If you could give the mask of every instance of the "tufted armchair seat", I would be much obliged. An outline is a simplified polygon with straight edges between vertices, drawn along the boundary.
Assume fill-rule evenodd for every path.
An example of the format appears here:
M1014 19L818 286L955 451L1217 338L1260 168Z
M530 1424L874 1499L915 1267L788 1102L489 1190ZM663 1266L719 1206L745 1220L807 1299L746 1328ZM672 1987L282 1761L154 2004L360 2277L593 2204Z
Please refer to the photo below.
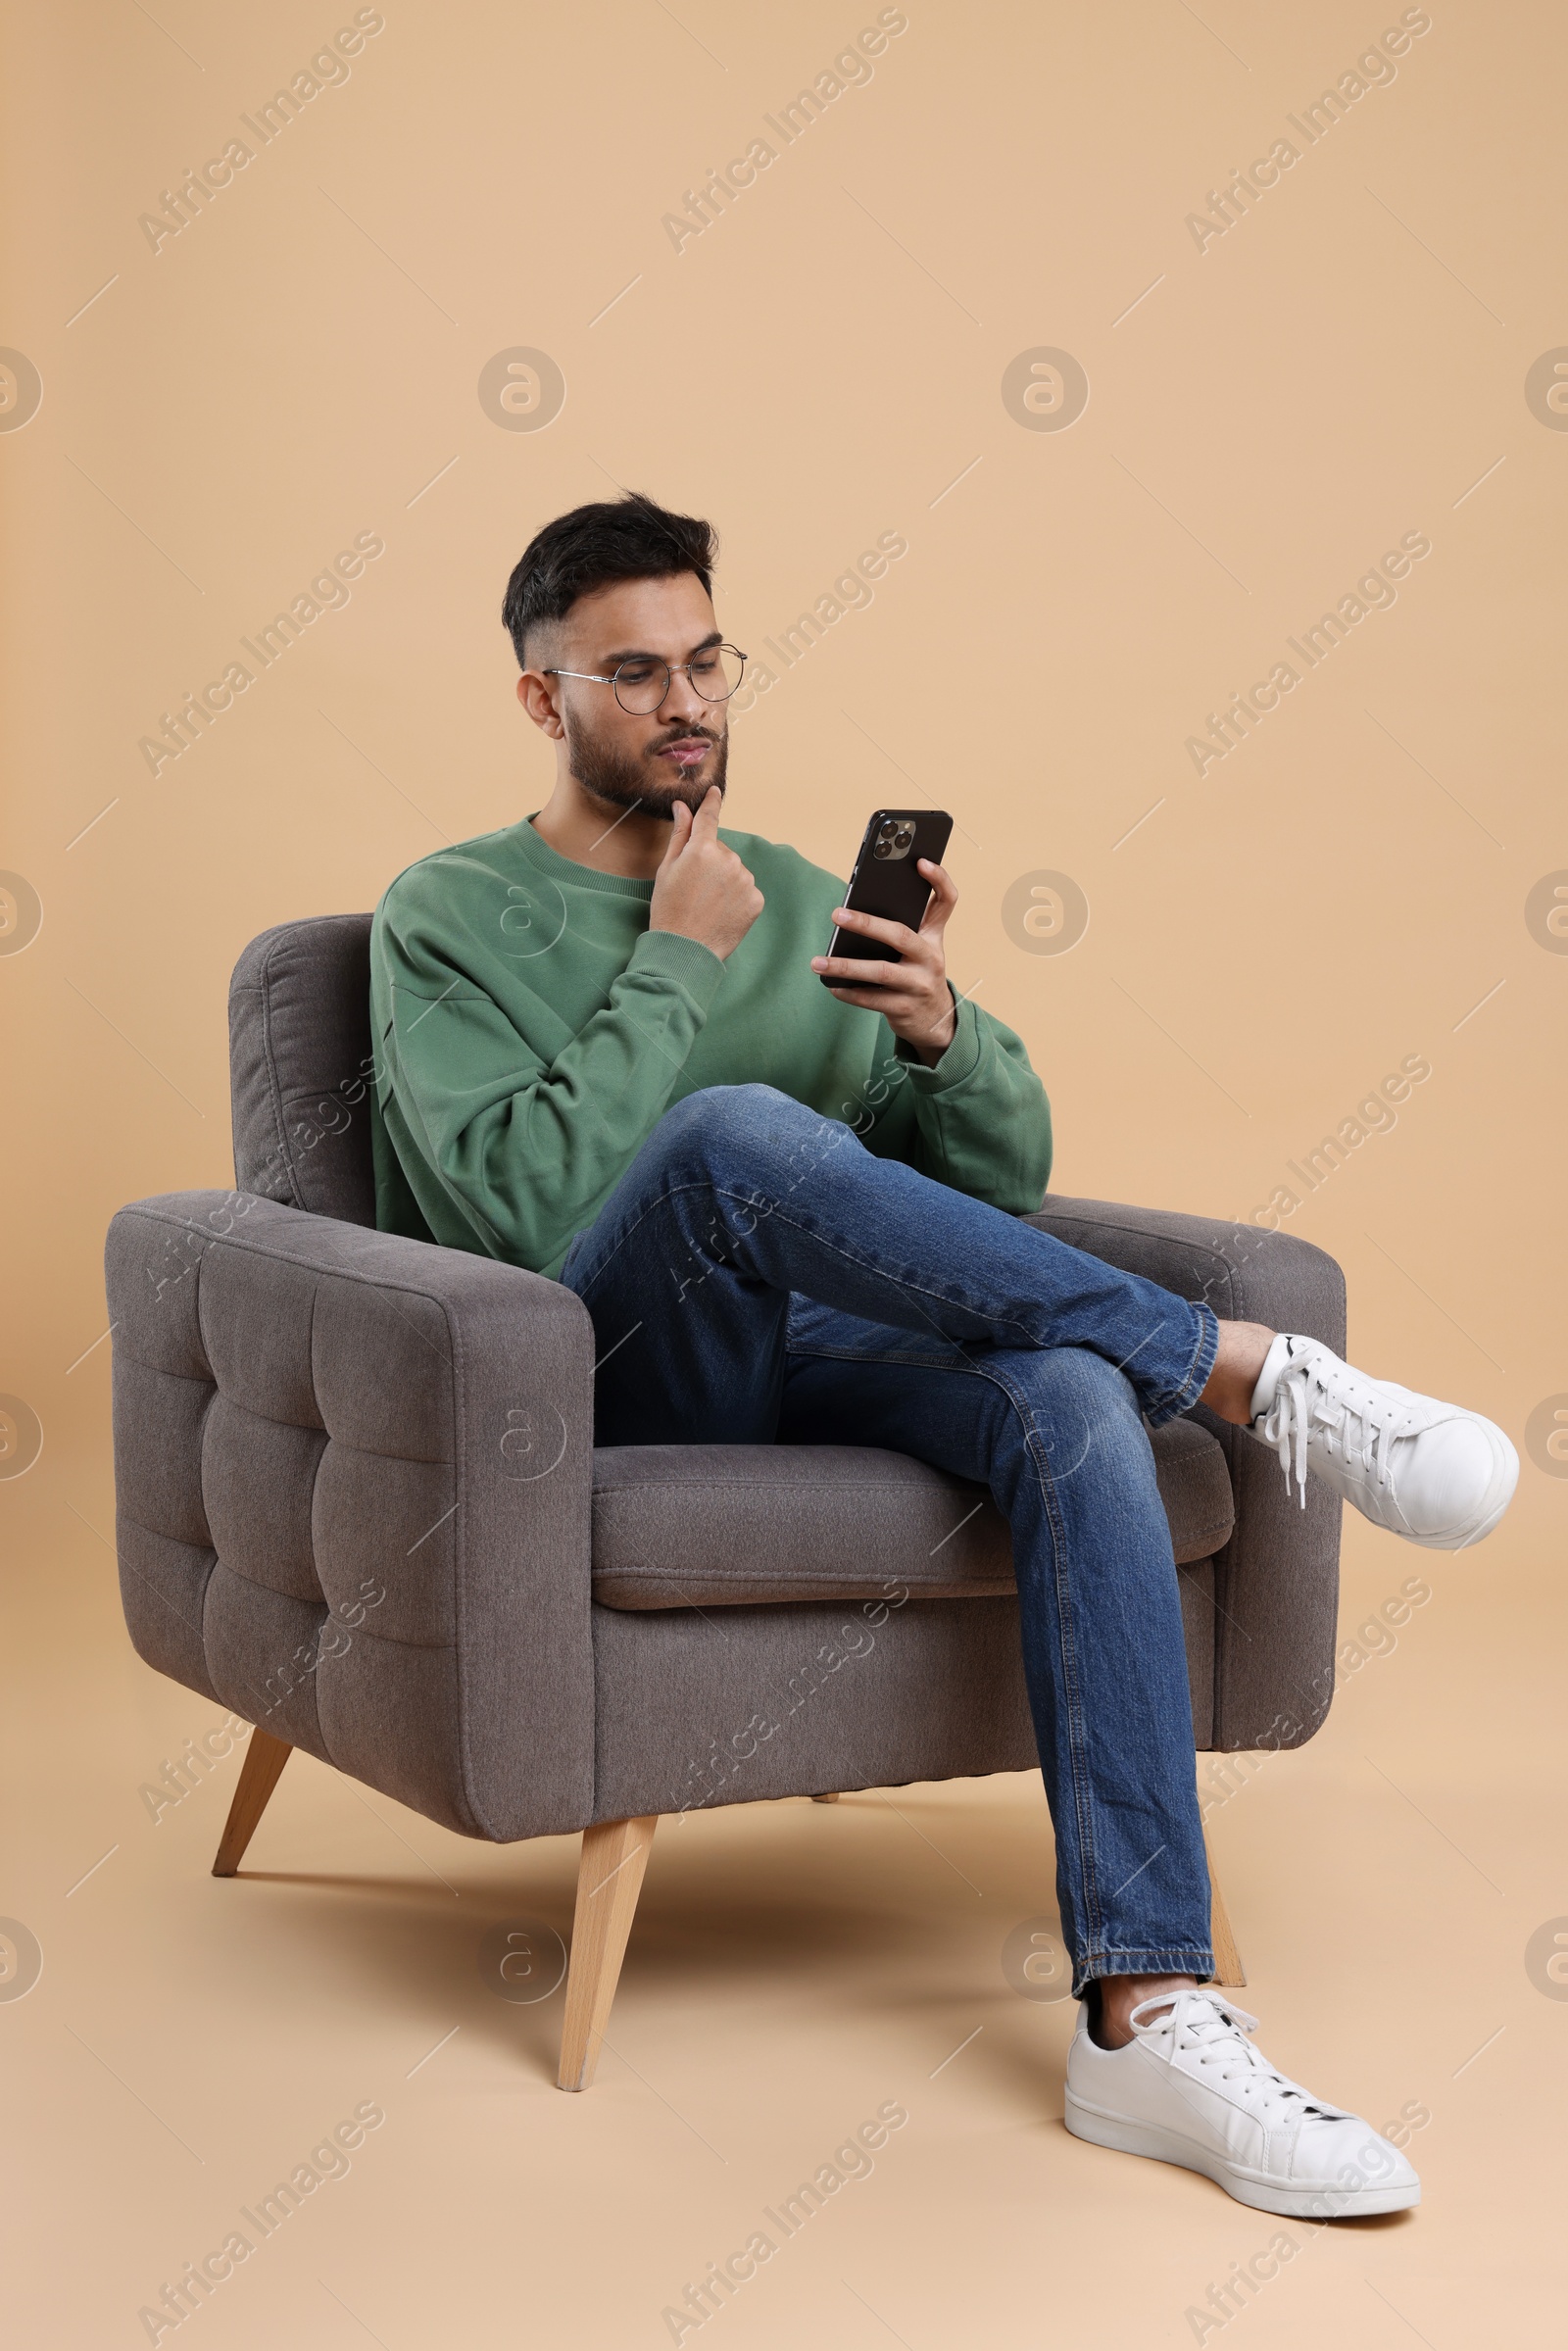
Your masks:
M898 1453L860 1446L593 1446L591 1321L577 1298L555 1281L482 1257L374 1231L368 1130L368 916L289 922L255 941L237 964L229 1002L236 1190L173 1193L121 1209L107 1238L119 1547L127 1628L146 1662L255 1724L216 1873L232 1876L287 1756L297 1746L453 1830L496 1841L585 1831L562 2063L562 2086L588 2085L658 1816L689 1808L1036 1768L1006 1527L986 1494ZM1295 1745L1318 1728L1331 1693L1340 1514L1319 1487L1294 1508L1271 1456L1200 1411L1155 1433L1154 1457L1178 1564L1196 1734L1200 1746ZM1055 1199L1030 1221L1234 1317L1269 1321L1344 1345L1344 1286L1335 1262L1302 1242L1182 1215ZM1227 1982L1241 1974L1218 1905L1215 1942Z

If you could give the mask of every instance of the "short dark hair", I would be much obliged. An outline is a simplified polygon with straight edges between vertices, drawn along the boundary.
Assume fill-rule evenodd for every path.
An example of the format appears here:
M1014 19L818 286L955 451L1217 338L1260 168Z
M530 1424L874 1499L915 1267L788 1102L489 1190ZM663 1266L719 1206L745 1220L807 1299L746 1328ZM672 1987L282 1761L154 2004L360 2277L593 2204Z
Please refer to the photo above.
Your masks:
M563 619L578 599L615 581L694 573L709 593L717 546L716 533L708 521L666 511L645 495L630 492L618 501L583 505L546 524L535 536L511 574L501 612L521 668L527 668L525 649L528 632L543 623Z

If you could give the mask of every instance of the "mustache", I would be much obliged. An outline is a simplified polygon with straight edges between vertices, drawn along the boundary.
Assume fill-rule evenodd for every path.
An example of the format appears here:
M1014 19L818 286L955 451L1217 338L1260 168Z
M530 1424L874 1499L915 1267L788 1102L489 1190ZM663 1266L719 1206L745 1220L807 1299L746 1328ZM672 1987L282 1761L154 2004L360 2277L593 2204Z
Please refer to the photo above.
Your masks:
M648 745L644 756L655 757L675 742L702 740L715 747L721 739L714 730L700 724L688 724L674 728L659 741Z

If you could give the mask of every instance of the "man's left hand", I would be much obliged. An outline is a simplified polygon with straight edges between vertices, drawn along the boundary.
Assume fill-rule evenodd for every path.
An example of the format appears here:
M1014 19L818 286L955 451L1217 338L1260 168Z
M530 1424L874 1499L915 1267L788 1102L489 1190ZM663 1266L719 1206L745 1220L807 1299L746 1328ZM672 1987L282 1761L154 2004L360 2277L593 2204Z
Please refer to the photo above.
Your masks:
M932 895L918 933L906 925L839 906L832 915L839 929L857 932L897 952L902 961L866 960L819 955L811 958L811 968L826 979L839 1001L882 1012L895 1034L911 1048L926 1066L935 1066L953 1041L956 1025L956 1007L945 974L944 931L957 899L956 888L943 866L922 857L917 869L932 886Z

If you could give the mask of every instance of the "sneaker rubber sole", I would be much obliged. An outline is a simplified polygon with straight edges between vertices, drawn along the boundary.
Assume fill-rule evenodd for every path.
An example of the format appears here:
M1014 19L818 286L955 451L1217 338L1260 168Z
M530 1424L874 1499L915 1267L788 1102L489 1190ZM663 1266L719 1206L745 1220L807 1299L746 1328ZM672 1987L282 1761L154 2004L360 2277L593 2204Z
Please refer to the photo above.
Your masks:
M1259 2210L1284 2217L1318 2220L1349 2219L1403 2210L1421 2203L1420 2184L1348 2188L1334 2186L1294 2188L1277 2184L1164 2127L1093 2108L1068 2090L1065 2095L1064 2125L1073 2135L1107 2149L1150 2158L1202 2174L1240 2202Z

